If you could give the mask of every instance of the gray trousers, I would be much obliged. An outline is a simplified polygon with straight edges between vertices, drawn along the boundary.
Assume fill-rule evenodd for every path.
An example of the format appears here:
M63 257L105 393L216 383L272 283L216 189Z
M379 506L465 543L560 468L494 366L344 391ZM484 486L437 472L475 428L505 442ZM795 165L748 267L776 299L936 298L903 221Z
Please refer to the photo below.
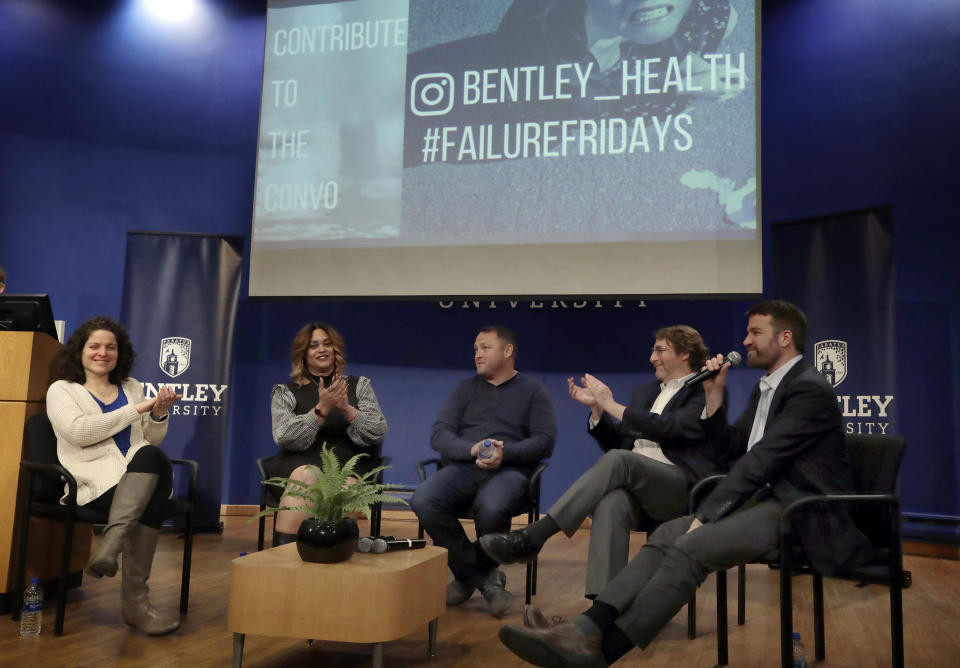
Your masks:
M709 572L725 569L767 555L779 547L779 525L782 508L777 500L767 499L732 514L716 522L706 524L687 534L694 517L686 516L662 524L650 537L638 555L613 578L596 599L613 606L621 613L615 623L636 646L645 648L659 632L690 599Z
M612 450L605 453L598 462L581 476L547 512L568 536L572 536L586 517L592 514L593 520L591 531L585 595L595 597L628 562L630 531L677 517L687 511L688 485L682 470L628 450Z

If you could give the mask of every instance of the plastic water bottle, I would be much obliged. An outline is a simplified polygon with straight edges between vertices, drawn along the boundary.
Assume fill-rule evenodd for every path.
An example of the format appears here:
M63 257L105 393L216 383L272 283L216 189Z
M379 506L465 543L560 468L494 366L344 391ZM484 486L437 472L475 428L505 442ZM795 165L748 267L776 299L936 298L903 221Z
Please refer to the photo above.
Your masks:
M492 457L494 453L493 450L493 443L491 439L485 439L480 450L478 454L478 459L488 459Z
M793 668L807 668L807 659L805 647L801 640L800 632L793 632L793 659L792 664Z
M20 637L27 637L36 636L40 634L42 622L42 613L44 593L42 588L39 584L39 579L35 577L30 579L30 584L24 591L23 607L20 619Z

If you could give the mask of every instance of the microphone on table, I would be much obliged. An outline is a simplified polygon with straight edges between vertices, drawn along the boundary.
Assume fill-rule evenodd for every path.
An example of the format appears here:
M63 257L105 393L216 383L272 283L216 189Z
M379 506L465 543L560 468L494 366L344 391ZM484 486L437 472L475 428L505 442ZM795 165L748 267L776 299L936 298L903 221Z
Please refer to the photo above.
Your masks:
M425 548L426 544L426 539L396 539L388 540L384 538L377 538L373 540L372 552L379 554L391 551L418 549Z
M361 537L357 542L357 552L366 553L373 551L374 542L378 540L389 541L396 540L394 536L377 536L373 537Z
M720 370L712 371L704 369L685 381L684 387L688 387L701 382L707 378L715 376ZM741 355L735 351L731 351L723 359L723 363L730 363L732 367L738 365L742 359Z

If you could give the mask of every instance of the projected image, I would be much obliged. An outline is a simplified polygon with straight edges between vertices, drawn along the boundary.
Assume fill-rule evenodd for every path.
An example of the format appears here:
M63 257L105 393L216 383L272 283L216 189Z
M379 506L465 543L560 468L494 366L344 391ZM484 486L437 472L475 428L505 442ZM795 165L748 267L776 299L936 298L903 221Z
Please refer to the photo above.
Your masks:
M754 0L483 0L357 0L333 3L271 2L268 14L254 224L254 247L273 249L410 247L597 242L754 239L757 225Z
M254 230L255 243L281 242L281 246L321 240L397 237L401 228L402 146L403 127L402 106L406 54L407 0L368 0L328 4L272 3L268 14L257 172Z

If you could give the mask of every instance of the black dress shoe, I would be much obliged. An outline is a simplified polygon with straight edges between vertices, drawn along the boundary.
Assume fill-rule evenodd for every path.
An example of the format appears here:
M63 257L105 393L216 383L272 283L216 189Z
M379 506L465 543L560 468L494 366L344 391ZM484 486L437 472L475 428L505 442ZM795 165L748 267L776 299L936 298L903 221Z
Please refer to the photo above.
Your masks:
M512 595L505 589L506 579L506 575L498 569L493 569L481 583L478 588L486 601L491 614L496 617L502 617L507 611L512 603Z
M555 668L606 668L608 665L601 652L601 635L591 636L584 633L572 623L555 625L545 629L536 629L513 626L505 626L500 629L499 636L501 642L517 656L534 665Z
M475 589L474 587L465 584L455 579L447 583L446 592L446 606L456 606L468 600L472 595Z
M538 555L540 548L531 546L527 534L521 530L497 534L486 534L479 539L482 549L494 560L501 564L526 563L532 562Z

